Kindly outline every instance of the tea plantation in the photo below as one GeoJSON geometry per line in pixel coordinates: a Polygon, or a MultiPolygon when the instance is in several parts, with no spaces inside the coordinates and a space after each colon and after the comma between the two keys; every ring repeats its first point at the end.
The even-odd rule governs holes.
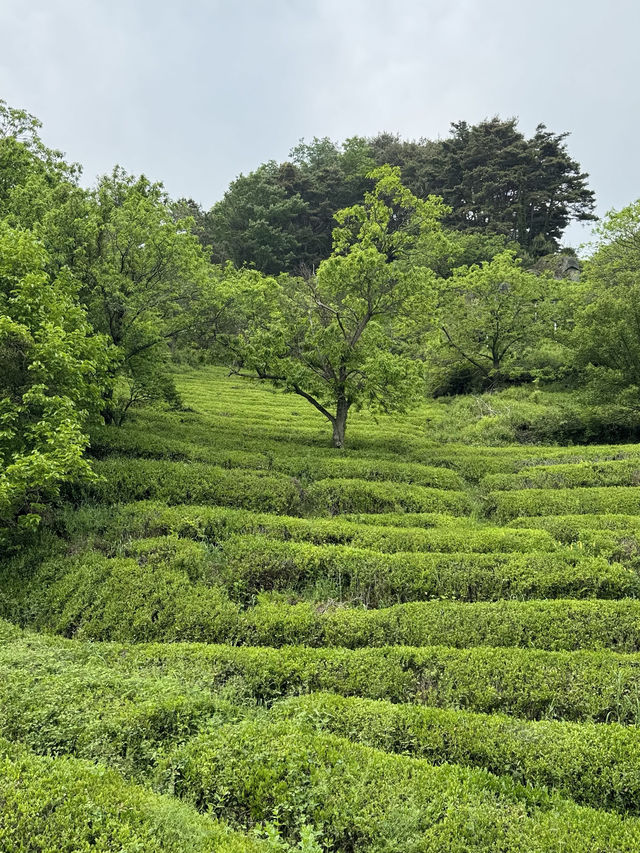
{"type": "Polygon", "coordinates": [[[92,437],[95,481],[69,489],[29,544],[0,562],[0,851],[345,851],[564,851],[638,851],[640,839],[640,445],[566,447],[470,445],[462,438],[446,405],[433,402],[400,419],[354,413],[346,451],[330,448],[325,419],[301,400],[210,368],[179,373],[183,410],[139,409],[123,427],[103,427],[92,437]]]}

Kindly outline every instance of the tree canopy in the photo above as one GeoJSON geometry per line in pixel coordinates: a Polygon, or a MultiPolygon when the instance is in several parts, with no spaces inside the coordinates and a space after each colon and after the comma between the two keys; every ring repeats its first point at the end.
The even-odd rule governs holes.
{"type": "Polygon", "coordinates": [[[472,125],[462,121],[452,124],[450,137],[440,140],[409,141],[385,132],[371,138],[354,137],[339,145],[326,138],[300,143],[290,151],[289,160],[280,164],[270,160],[249,174],[239,176],[207,216],[206,240],[211,241],[216,262],[233,261],[236,265],[247,264],[267,274],[315,269],[330,252],[334,212],[356,203],[372,185],[366,176],[374,166],[388,164],[400,168],[403,182],[418,198],[425,199],[431,194],[440,195],[451,209],[444,223],[463,234],[502,238],[533,259],[557,250],[569,222],[593,220],[594,196],[587,184],[588,176],[567,152],[567,133],[552,133],[541,123],[529,140],[518,128],[516,119],[494,118],[472,125]]]}
{"type": "Polygon", "coordinates": [[[303,397],[331,422],[334,447],[343,447],[349,410],[365,406],[389,412],[400,411],[422,396],[421,366],[410,349],[423,333],[435,302],[434,274],[429,268],[409,263],[410,252],[423,233],[440,229],[439,221],[445,211],[439,199],[419,200],[401,184],[399,170],[386,166],[369,173],[375,188],[365,194],[363,203],[341,210],[336,216],[332,254],[319,265],[317,272],[304,278],[285,276],[257,282],[256,296],[262,308],[246,319],[246,325],[231,343],[237,372],[265,380],[303,397]]]}

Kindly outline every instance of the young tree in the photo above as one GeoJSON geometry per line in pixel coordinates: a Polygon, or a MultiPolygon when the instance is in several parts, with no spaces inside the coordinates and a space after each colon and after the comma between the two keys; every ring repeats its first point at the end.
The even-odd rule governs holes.
{"type": "Polygon", "coordinates": [[[321,263],[316,274],[303,279],[285,276],[256,283],[255,307],[241,332],[230,340],[236,372],[268,381],[304,398],[331,422],[333,447],[343,448],[349,410],[366,405],[387,412],[401,411],[421,397],[423,390],[420,364],[416,359],[417,345],[435,304],[435,275],[430,269],[409,263],[409,255],[417,240],[428,231],[437,231],[444,209],[439,199],[419,200],[401,184],[399,170],[387,166],[374,170],[370,176],[376,183],[373,190],[365,194],[364,203],[339,211],[332,255],[321,263]]]}
{"type": "Polygon", "coordinates": [[[32,233],[0,223],[0,530],[15,526],[31,526],[37,522],[44,503],[57,495],[63,483],[90,477],[91,469],[83,454],[88,442],[86,428],[89,415],[97,411],[105,378],[106,362],[104,340],[94,335],[77,297],[77,288],[69,274],[62,274],[53,281],[46,272],[48,260],[45,250],[32,233]]]}
{"type": "Polygon", "coordinates": [[[504,251],[481,265],[456,270],[451,278],[443,282],[440,305],[440,322],[441,336],[439,347],[453,356],[455,361],[465,362],[476,370],[485,385],[494,386],[502,381],[509,369],[513,368],[527,351],[553,330],[550,321],[549,278],[522,270],[520,261],[509,251],[504,251]]]}
{"type": "Polygon", "coordinates": [[[103,177],[90,195],[77,193],[47,221],[45,240],[59,249],[58,264],[69,266],[82,283],[81,295],[93,327],[109,341],[112,369],[112,385],[106,396],[103,413],[108,422],[121,423],[133,404],[159,400],[176,401],[177,395],[168,369],[169,343],[190,328],[203,282],[211,273],[211,265],[196,236],[191,233],[191,219],[175,219],[162,185],[150,182],[143,176],[136,178],[116,167],[111,175],[103,177]]]}
{"type": "Polygon", "coordinates": [[[596,231],[595,252],[586,264],[580,285],[573,339],[578,364],[586,371],[589,386],[600,400],[613,400],[624,408],[640,413],[640,200],[619,211],[611,211],[596,231]]]}

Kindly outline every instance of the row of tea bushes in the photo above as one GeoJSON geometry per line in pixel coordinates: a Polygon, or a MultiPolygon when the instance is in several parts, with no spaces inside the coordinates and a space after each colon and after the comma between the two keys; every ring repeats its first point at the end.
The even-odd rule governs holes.
{"type": "Polygon", "coordinates": [[[640,516],[618,513],[605,513],[599,514],[586,513],[582,514],[564,514],[523,517],[512,520],[509,525],[512,528],[540,529],[549,532],[557,541],[568,544],[580,541],[584,535],[596,532],[609,532],[624,537],[631,537],[636,538],[640,536],[640,516]]]}
{"type": "Polygon", "coordinates": [[[168,767],[176,794],[209,813],[231,817],[241,825],[250,813],[255,820],[271,821],[277,818],[283,837],[295,843],[301,838],[302,820],[317,827],[323,849],[387,853],[413,851],[501,851],[505,853],[570,850],[576,853],[637,851],[640,841],[640,821],[579,806],[543,790],[515,784],[506,777],[496,777],[482,771],[449,766],[436,767],[421,759],[388,754],[330,734],[310,732],[287,721],[268,725],[261,721],[246,721],[197,738],[187,745],[168,767]]]}
{"type": "Polygon", "coordinates": [[[52,853],[90,851],[109,853],[116,851],[143,853],[184,853],[191,850],[200,853],[257,853],[274,849],[268,843],[232,830],[222,823],[200,814],[193,808],[172,798],[154,793],[147,788],[127,782],[117,772],[74,758],[37,756],[0,739],[0,850],[10,853],[52,853]]]}
{"type": "Polygon", "coordinates": [[[110,508],[95,506],[64,509],[58,514],[57,523],[60,530],[70,537],[94,536],[99,547],[107,553],[113,553],[130,538],[139,539],[162,536],[175,536],[205,541],[216,546],[235,534],[261,534],[274,539],[291,540],[316,544],[341,544],[391,553],[402,551],[474,552],[481,553],[521,551],[553,551],[559,547],[550,534],[542,530],[528,530],[481,525],[466,518],[443,515],[419,515],[409,514],[358,516],[356,521],[343,517],[331,519],[297,517],[247,511],[225,507],[189,505],[169,506],[156,502],[142,501],[110,508]],[[395,519],[408,521],[406,527],[395,523],[395,519]],[[380,518],[385,524],[374,524],[380,518]],[[408,526],[417,521],[419,526],[408,526]]]}
{"type": "Polygon", "coordinates": [[[259,536],[244,535],[232,538],[223,544],[219,577],[232,596],[245,601],[265,590],[294,590],[320,598],[336,598],[341,601],[358,601],[370,607],[380,607],[402,602],[439,597],[470,601],[506,598],[585,598],[589,597],[616,598],[639,595],[640,581],[637,574],[621,564],[610,564],[603,558],[585,557],[573,551],[492,554],[415,552],[389,554],[347,546],[329,545],[320,546],[294,542],[282,542],[259,536]]]}
{"type": "Polygon", "coordinates": [[[471,500],[465,492],[424,487],[393,482],[375,482],[357,479],[327,479],[313,482],[306,491],[307,504],[316,511],[322,512],[327,511],[332,515],[357,512],[367,513],[406,512],[435,512],[456,515],[465,515],[471,512],[472,506],[471,500]]]}
{"type": "MultiPolygon", "coordinates": [[[[636,600],[575,600],[466,602],[437,600],[407,603],[376,609],[323,605],[307,602],[289,603],[285,597],[260,595],[258,604],[244,609],[222,588],[201,583],[203,573],[210,582],[215,568],[205,562],[196,576],[196,561],[189,563],[190,552],[203,546],[188,540],[159,540],[131,543],[144,560],[102,557],[98,555],[48,562],[29,581],[6,582],[0,600],[0,615],[42,630],[85,639],[140,642],[157,641],[194,641],[276,647],[291,644],[359,648],[368,646],[444,644],[459,647],[482,645],[531,647],[546,649],[612,649],[631,652],[640,650],[640,602],[636,600]]],[[[231,594],[238,598],[231,579],[231,594]]]]}
{"type": "Polygon", "coordinates": [[[450,763],[483,768],[497,774],[507,774],[523,784],[556,788],[578,802],[597,807],[640,815],[640,740],[635,729],[616,724],[574,723],[551,721],[523,721],[498,714],[490,715],[336,696],[332,694],[312,694],[287,700],[272,709],[276,718],[292,719],[298,725],[335,734],[389,752],[401,753],[423,758],[434,764],[450,763]]]}
{"type": "Polygon", "coordinates": [[[184,643],[145,643],[130,645],[111,643],[88,643],[34,635],[4,636],[0,630],[0,639],[5,649],[11,646],[27,650],[23,660],[42,647],[54,650],[57,662],[84,666],[93,662],[125,674],[168,676],[184,684],[213,691],[231,683],[261,703],[271,703],[287,695],[324,691],[341,695],[471,710],[483,713],[500,712],[528,719],[590,720],[638,725],[640,721],[640,655],[603,651],[549,651],[510,648],[392,647],[363,649],[284,647],[280,649],[184,643]]]}
{"type": "Polygon", "coordinates": [[[377,481],[401,482],[443,489],[461,490],[466,486],[463,478],[451,468],[414,463],[399,462],[392,459],[350,455],[346,452],[337,453],[329,447],[324,453],[318,449],[314,454],[302,455],[298,452],[280,453],[224,449],[201,442],[190,442],[162,434],[152,434],[132,430],[101,428],[92,435],[92,454],[101,459],[115,455],[159,460],[204,462],[227,468],[267,469],[275,473],[283,473],[306,482],[329,478],[353,478],[377,481]]]}
{"type": "Polygon", "coordinates": [[[610,486],[605,487],[558,489],[525,489],[518,491],[493,491],[488,494],[486,500],[488,513],[500,522],[507,522],[522,516],[539,516],[573,514],[619,514],[640,515],[640,489],[636,487],[610,486]]]}
{"type": "Polygon", "coordinates": [[[139,642],[158,641],[173,642],[181,640],[226,642],[235,633],[240,606],[230,601],[227,592],[221,587],[192,582],[187,572],[164,562],[157,563],[151,560],[142,563],[130,558],[106,558],[96,552],[84,556],[66,559],[58,558],[44,562],[30,579],[5,577],[0,594],[0,615],[12,621],[35,629],[77,638],[139,642]]]}
{"type": "MultiPolygon", "coordinates": [[[[304,518],[219,506],[186,504],[171,506],[155,501],[138,501],[116,505],[101,504],[73,506],[66,504],[59,509],[54,520],[54,527],[65,537],[85,540],[93,536],[101,549],[132,539],[174,534],[182,538],[200,539],[215,545],[237,533],[263,533],[276,538],[314,541],[329,531],[333,541],[348,543],[358,534],[374,540],[378,534],[367,533],[367,527],[383,527],[378,536],[385,537],[393,534],[392,528],[402,528],[397,535],[409,541],[412,534],[404,529],[418,527],[433,534],[438,527],[444,537],[444,528],[451,529],[451,535],[464,538],[465,534],[487,529],[498,531],[507,528],[485,527],[467,517],[459,517],[441,513],[391,513],[347,515],[331,518],[304,518]]],[[[554,548],[553,537],[533,532],[533,540],[537,545],[545,543],[542,551],[554,548]]],[[[516,539],[510,540],[509,533],[505,533],[505,542],[528,541],[528,535],[519,532],[516,539]]],[[[417,537],[423,536],[423,532],[416,532],[417,537]]]]}
{"type": "Polygon", "coordinates": [[[404,484],[356,479],[320,479],[303,490],[300,484],[283,474],[261,470],[229,469],[203,463],[172,462],[143,459],[112,458],[94,464],[94,468],[100,479],[96,482],[75,488],[72,493],[77,502],[84,499],[113,503],[135,500],[158,500],[168,504],[211,503],[254,510],[295,515],[305,511],[335,514],[342,512],[379,512],[396,511],[427,512],[435,511],[463,515],[471,510],[470,500],[466,494],[459,491],[404,484]]]}
{"type": "Polygon", "coordinates": [[[640,720],[640,655],[609,652],[552,652],[528,649],[501,648],[397,647],[357,649],[318,649],[298,647],[266,648],[238,647],[201,644],[86,644],[55,638],[56,646],[63,657],[84,661],[97,654],[106,663],[129,671],[171,675],[185,682],[216,689],[231,681],[242,686],[256,701],[268,703],[287,695],[328,690],[343,695],[472,710],[485,713],[501,712],[529,719],[545,718],[638,724],[640,720]]]}
{"type": "Polygon", "coordinates": [[[67,754],[107,765],[137,780],[148,780],[161,757],[208,726],[239,718],[240,709],[209,691],[174,678],[150,673],[124,672],[116,666],[104,664],[98,654],[80,662],[72,656],[66,657],[55,643],[33,642],[27,633],[21,641],[0,646],[0,737],[23,744],[37,754],[67,754]]]}
{"type": "Polygon", "coordinates": [[[301,508],[300,492],[289,477],[269,472],[249,470],[232,470],[202,463],[174,462],[119,458],[94,463],[94,470],[101,479],[97,482],[75,487],[72,493],[77,501],[95,500],[107,503],[151,499],[171,504],[207,502],[256,510],[297,514],[301,508]]]}
{"type": "Polygon", "coordinates": [[[495,491],[537,488],[550,489],[605,486],[636,486],[640,484],[640,459],[599,462],[584,462],[573,464],[560,464],[548,466],[534,466],[525,468],[516,474],[497,474],[487,475],[481,482],[481,486],[487,491],[495,491]]]}
{"type": "Polygon", "coordinates": [[[288,604],[280,600],[263,602],[238,613],[236,627],[226,626],[228,634],[211,640],[258,646],[304,645],[311,647],[341,647],[354,649],[397,645],[424,646],[439,644],[460,648],[480,646],[534,648],[549,650],[612,650],[631,653],[640,651],[640,601],[627,599],[620,601],[584,600],[465,602],[441,601],[416,602],[372,610],[334,606],[321,609],[309,603],[288,604]]]}
{"type": "Polygon", "coordinates": [[[512,474],[522,471],[525,477],[528,468],[535,467],[579,464],[584,462],[593,463],[621,460],[627,460],[633,463],[640,463],[640,448],[637,444],[625,445],[596,445],[567,447],[515,446],[489,448],[482,446],[458,446],[454,444],[427,446],[422,450],[417,452],[413,449],[408,455],[413,460],[424,461],[432,465],[450,467],[471,482],[480,482],[487,476],[501,474],[512,474]]]}

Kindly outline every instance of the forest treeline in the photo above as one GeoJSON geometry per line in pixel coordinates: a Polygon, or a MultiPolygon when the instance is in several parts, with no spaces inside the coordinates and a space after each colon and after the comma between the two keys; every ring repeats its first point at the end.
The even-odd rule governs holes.
{"type": "Polygon", "coordinates": [[[565,133],[552,133],[541,124],[528,140],[512,120],[491,119],[474,126],[458,121],[445,140],[409,142],[388,134],[336,144],[324,138],[294,147],[286,163],[269,162],[233,181],[223,199],[206,212],[193,199],[170,199],[162,185],[116,168],[87,189],[80,185],[81,168],[43,143],[37,118],[0,100],[0,523],[5,530],[33,526],[64,483],[95,477],[85,455],[92,423],[121,424],[133,406],[143,403],[181,404],[171,376],[175,359],[222,362],[238,375],[265,381],[305,399],[328,419],[334,447],[344,446],[349,413],[363,406],[389,413],[406,410],[426,395],[491,390],[515,383],[557,383],[601,404],[611,401],[606,413],[618,438],[634,433],[640,401],[640,320],[639,315],[640,201],[610,215],[596,227],[594,248],[579,277],[563,273],[578,266],[574,256],[560,245],[569,222],[594,220],[595,199],[586,175],[568,153],[565,133]]]}

